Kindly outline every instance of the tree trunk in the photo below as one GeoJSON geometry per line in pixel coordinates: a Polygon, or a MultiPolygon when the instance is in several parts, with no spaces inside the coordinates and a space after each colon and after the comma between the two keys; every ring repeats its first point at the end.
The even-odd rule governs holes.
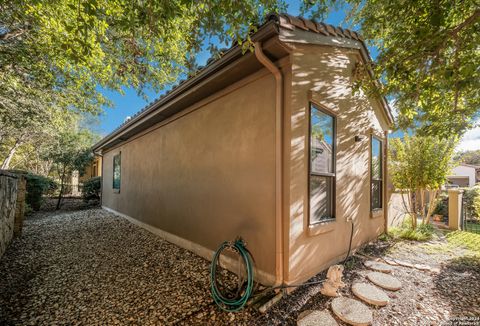
{"type": "Polygon", "coordinates": [[[60,209],[62,197],[64,189],[65,170],[65,166],[61,175],[61,181],[60,190],[56,207],[56,210],[58,210],[60,209]]]}
{"type": "Polygon", "coordinates": [[[20,139],[18,139],[10,150],[7,156],[4,160],[0,168],[5,170],[9,168],[11,161],[16,151],[21,144],[21,143],[20,139]]]}
{"type": "Polygon", "coordinates": [[[436,198],[438,194],[438,190],[432,190],[434,191],[429,191],[429,205],[426,217],[426,223],[428,224],[430,221],[430,217],[432,214],[435,207],[435,204],[436,198]]]}

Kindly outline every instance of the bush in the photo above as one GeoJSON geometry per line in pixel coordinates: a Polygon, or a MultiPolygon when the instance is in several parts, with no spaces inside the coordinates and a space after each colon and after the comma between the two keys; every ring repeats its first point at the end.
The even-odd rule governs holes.
{"type": "Polygon", "coordinates": [[[85,201],[96,199],[100,199],[101,185],[101,177],[94,177],[84,182],[82,192],[82,197],[83,197],[85,201]]]}
{"type": "Polygon", "coordinates": [[[421,241],[425,241],[429,240],[433,237],[434,231],[434,227],[430,224],[422,224],[418,225],[416,229],[412,229],[412,223],[410,218],[407,218],[400,227],[390,229],[390,233],[394,238],[398,238],[408,240],[421,241]]]}
{"type": "Polygon", "coordinates": [[[464,201],[464,208],[468,217],[470,218],[477,219],[480,217],[480,185],[478,185],[471,188],[465,188],[464,191],[463,195],[464,201]]]}
{"type": "Polygon", "coordinates": [[[443,217],[443,219],[445,222],[448,215],[448,194],[444,193],[441,193],[437,199],[437,202],[435,208],[433,212],[433,215],[442,215],[443,217]]]}
{"type": "Polygon", "coordinates": [[[57,183],[53,180],[49,178],[43,176],[27,173],[25,176],[27,182],[26,187],[27,192],[26,195],[26,203],[30,206],[32,210],[37,211],[40,209],[44,195],[53,193],[57,188],[57,183]]]}

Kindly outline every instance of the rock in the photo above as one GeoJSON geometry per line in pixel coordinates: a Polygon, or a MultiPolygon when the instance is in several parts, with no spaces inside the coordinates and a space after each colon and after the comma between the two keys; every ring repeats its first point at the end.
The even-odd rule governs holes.
{"type": "Polygon", "coordinates": [[[378,288],[370,284],[366,283],[355,283],[352,287],[352,292],[359,298],[367,303],[378,306],[386,306],[389,302],[389,297],[385,292],[378,288]]]}
{"type": "Polygon", "coordinates": [[[336,316],[346,323],[350,325],[358,326],[365,325],[370,325],[373,320],[373,316],[371,310],[364,304],[356,300],[350,298],[342,297],[338,297],[333,300],[331,304],[332,311],[334,312],[336,316]]]}
{"type": "Polygon", "coordinates": [[[430,270],[431,268],[430,266],[423,264],[414,264],[414,266],[416,269],[423,270],[430,270]]]}
{"type": "Polygon", "coordinates": [[[326,310],[321,311],[317,310],[308,310],[303,312],[298,316],[297,321],[297,326],[338,326],[338,324],[328,311],[326,310]]]}
{"type": "Polygon", "coordinates": [[[399,265],[394,259],[388,258],[386,258],[388,257],[384,258],[384,261],[388,264],[393,266],[397,266],[399,265]]]}
{"type": "Polygon", "coordinates": [[[384,274],[386,273],[376,272],[371,272],[366,275],[369,280],[373,283],[385,289],[395,291],[399,290],[402,286],[401,282],[396,278],[390,275],[384,274]]]}
{"type": "Polygon", "coordinates": [[[338,297],[338,289],[345,286],[344,282],[342,282],[343,266],[341,265],[333,265],[328,269],[327,276],[327,280],[324,282],[320,292],[324,295],[332,297],[338,297]]]}
{"type": "Polygon", "coordinates": [[[414,266],[414,265],[408,262],[396,259],[395,258],[395,262],[399,265],[404,267],[413,268],[414,266]]]}
{"type": "Polygon", "coordinates": [[[390,266],[386,264],[380,262],[372,261],[365,261],[364,264],[366,267],[376,271],[379,271],[385,273],[391,273],[393,270],[394,269],[390,266]]]}

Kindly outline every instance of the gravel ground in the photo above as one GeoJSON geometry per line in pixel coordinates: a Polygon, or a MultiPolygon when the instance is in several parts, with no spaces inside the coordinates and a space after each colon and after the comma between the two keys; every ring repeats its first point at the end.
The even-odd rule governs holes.
{"type": "MultiPolygon", "coordinates": [[[[209,291],[209,262],[190,252],[173,245],[121,218],[100,209],[89,209],[80,211],[55,213],[51,212],[38,213],[26,220],[23,235],[13,241],[0,261],[0,325],[55,324],[81,324],[85,325],[102,324],[172,324],[181,323],[191,315],[198,315],[212,307],[209,291]]],[[[217,312],[214,318],[220,325],[240,316],[217,312]]],[[[249,313],[243,312],[242,317],[247,318],[249,313]]]]}
{"type": "MultiPolygon", "coordinates": [[[[82,325],[107,324],[156,325],[160,324],[201,325],[295,325],[297,317],[302,311],[314,309],[328,309],[331,300],[319,294],[320,285],[299,288],[279,302],[263,315],[251,308],[235,313],[226,313],[218,309],[211,300],[209,290],[209,262],[188,251],[175,246],[119,217],[100,209],[76,210],[73,202],[62,212],[39,212],[26,220],[23,235],[14,240],[0,261],[0,325],[82,325]]],[[[395,265],[394,275],[405,285],[399,292],[388,292],[393,301],[386,307],[374,310],[374,325],[438,325],[454,317],[480,316],[480,262],[463,249],[442,250],[445,239],[425,244],[407,242],[397,243],[379,241],[364,248],[362,252],[375,257],[389,256],[416,263],[428,264],[441,268],[438,274],[395,265]]],[[[362,262],[364,258],[356,256],[347,260],[344,279],[348,285],[357,280],[364,280],[367,271],[362,262]]],[[[342,290],[342,295],[353,297],[349,286],[342,290]]],[[[325,274],[321,273],[311,280],[322,280],[325,274]]]]}

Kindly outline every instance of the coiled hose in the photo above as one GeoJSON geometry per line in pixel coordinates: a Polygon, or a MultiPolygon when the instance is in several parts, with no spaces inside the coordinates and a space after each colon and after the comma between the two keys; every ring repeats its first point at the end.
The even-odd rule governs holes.
{"type": "Polygon", "coordinates": [[[241,310],[247,302],[253,292],[254,282],[254,269],[252,256],[246,247],[245,243],[241,238],[237,238],[234,242],[226,241],[222,243],[215,253],[212,261],[210,274],[211,292],[213,298],[216,304],[223,310],[229,312],[233,312],[241,310]],[[240,284],[235,294],[228,294],[224,293],[220,290],[219,283],[217,279],[217,269],[220,256],[224,250],[227,250],[238,254],[244,262],[246,269],[246,278],[242,284],[240,284]]]}

